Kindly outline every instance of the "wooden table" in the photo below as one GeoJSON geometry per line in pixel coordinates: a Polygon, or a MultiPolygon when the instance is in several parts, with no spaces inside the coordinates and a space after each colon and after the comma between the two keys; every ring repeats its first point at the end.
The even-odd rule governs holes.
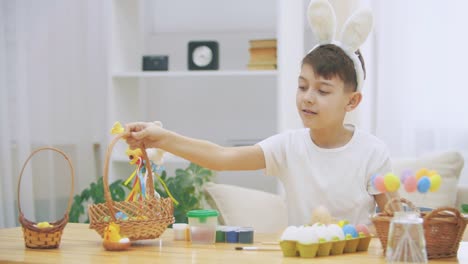
{"type": "MultiPolygon", "coordinates": [[[[75,224],[69,223],[65,228],[59,249],[36,250],[25,248],[21,228],[0,229],[0,262],[56,263],[156,263],[220,263],[224,264],[235,263],[245,264],[250,263],[266,263],[270,264],[281,263],[357,263],[361,264],[372,263],[385,263],[380,242],[374,238],[367,252],[349,253],[338,256],[318,257],[313,259],[295,258],[283,258],[281,251],[240,251],[233,249],[240,244],[219,243],[212,245],[193,245],[189,242],[179,241],[173,241],[173,234],[171,229],[167,229],[160,239],[135,242],[128,251],[114,252],[105,251],[101,244],[102,240],[94,230],[90,230],[88,224],[75,224]]],[[[429,261],[431,263],[468,263],[468,242],[461,243],[457,258],[449,258],[429,261]]],[[[269,242],[278,241],[279,234],[255,234],[255,242],[254,246],[274,248],[279,246],[262,244],[262,242],[269,242]]],[[[464,241],[468,238],[465,232],[464,241]]]]}

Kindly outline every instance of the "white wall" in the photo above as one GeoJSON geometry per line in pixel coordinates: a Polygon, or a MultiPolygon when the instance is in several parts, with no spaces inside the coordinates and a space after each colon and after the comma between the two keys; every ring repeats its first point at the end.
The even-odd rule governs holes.
{"type": "MultiPolygon", "coordinates": [[[[80,191],[98,176],[95,167],[93,152],[94,143],[104,142],[108,130],[105,126],[106,61],[105,30],[104,26],[105,10],[99,1],[83,1],[79,0],[65,1],[46,0],[42,1],[21,0],[17,1],[3,1],[1,5],[9,11],[8,17],[3,17],[7,47],[6,51],[9,55],[8,76],[5,84],[10,106],[8,116],[12,118],[10,139],[6,141],[9,146],[3,146],[12,157],[13,171],[12,181],[15,187],[20,167],[27,158],[27,154],[15,148],[26,139],[21,135],[26,134],[30,136],[30,148],[47,145],[53,145],[61,148],[68,153],[74,163],[76,169],[75,190],[80,191]],[[15,121],[14,116],[23,117],[15,121]],[[15,130],[19,128],[29,131],[15,130]]],[[[34,183],[33,193],[23,194],[36,200],[36,217],[43,218],[48,210],[42,210],[53,205],[56,201],[48,202],[53,194],[57,197],[57,204],[66,204],[70,187],[69,174],[61,173],[64,164],[57,164],[52,161],[38,159],[31,162],[32,174],[23,180],[34,183]],[[59,172],[50,173],[55,170],[59,172]]],[[[65,209],[62,205],[57,213],[60,217],[65,209]]]]}

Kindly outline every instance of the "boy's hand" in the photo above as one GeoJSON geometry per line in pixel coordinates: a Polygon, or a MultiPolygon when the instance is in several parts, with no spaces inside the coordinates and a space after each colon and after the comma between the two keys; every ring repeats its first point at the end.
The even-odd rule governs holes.
{"type": "Polygon", "coordinates": [[[125,124],[125,133],[128,134],[125,139],[127,143],[131,149],[140,148],[143,144],[147,148],[159,148],[162,140],[167,131],[162,128],[161,122],[137,122],[133,123],[125,124]]]}

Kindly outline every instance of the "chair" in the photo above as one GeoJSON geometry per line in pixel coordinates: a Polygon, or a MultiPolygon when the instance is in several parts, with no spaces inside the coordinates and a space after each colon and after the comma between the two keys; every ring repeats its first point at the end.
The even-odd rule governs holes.
{"type": "Polygon", "coordinates": [[[268,233],[282,232],[288,225],[286,204],[283,199],[278,195],[257,190],[236,186],[223,184],[207,183],[204,189],[207,199],[208,205],[220,212],[219,221],[220,225],[237,226],[244,226],[253,227],[255,232],[268,233]]]}

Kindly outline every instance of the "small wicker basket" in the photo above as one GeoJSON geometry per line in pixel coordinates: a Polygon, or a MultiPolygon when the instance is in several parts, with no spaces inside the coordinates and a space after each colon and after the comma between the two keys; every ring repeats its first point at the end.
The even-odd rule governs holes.
{"type": "MultiPolygon", "coordinates": [[[[174,223],[173,206],[173,201],[169,198],[157,198],[154,193],[153,177],[147,177],[146,187],[148,198],[142,201],[125,201],[117,202],[113,201],[110,193],[108,179],[110,157],[114,146],[125,134],[118,134],[111,142],[107,150],[105,162],[103,181],[104,189],[105,203],[89,205],[88,211],[90,222],[90,228],[96,230],[103,238],[104,234],[104,230],[110,221],[114,222],[120,225],[120,233],[123,237],[127,237],[132,241],[136,240],[151,239],[157,238],[164,232],[168,225],[174,223]],[[126,220],[116,219],[115,212],[122,212],[129,218],[126,220]]],[[[148,175],[152,175],[152,170],[145,148],[141,147],[148,175]]]]}
{"type": "Polygon", "coordinates": [[[25,240],[25,246],[29,248],[40,249],[58,248],[60,244],[63,231],[64,228],[68,222],[68,216],[72,201],[74,186],[74,171],[72,163],[65,153],[58,149],[51,147],[43,147],[33,151],[25,162],[20,173],[17,190],[17,196],[19,215],[19,221],[22,227],[24,240],[25,240]],[[44,150],[51,150],[60,153],[65,159],[67,161],[71,171],[71,188],[68,206],[64,215],[63,218],[55,222],[50,223],[53,227],[39,228],[36,223],[25,218],[21,208],[20,198],[21,182],[24,171],[30,159],[38,152],[44,150]]]}
{"type": "MultiPolygon", "coordinates": [[[[423,220],[424,235],[425,235],[427,255],[429,259],[445,258],[457,256],[457,252],[468,221],[457,209],[450,207],[440,207],[428,213],[420,213],[423,220]]],[[[393,211],[388,207],[398,199],[403,203],[407,204],[411,208],[419,213],[419,210],[410,201],[403,198],[394,198],[388,202],[383,211],[372,218],[378,236],[384,250],[385,252],[387,243],[389,226],[393,216],[393,211]]]]}

